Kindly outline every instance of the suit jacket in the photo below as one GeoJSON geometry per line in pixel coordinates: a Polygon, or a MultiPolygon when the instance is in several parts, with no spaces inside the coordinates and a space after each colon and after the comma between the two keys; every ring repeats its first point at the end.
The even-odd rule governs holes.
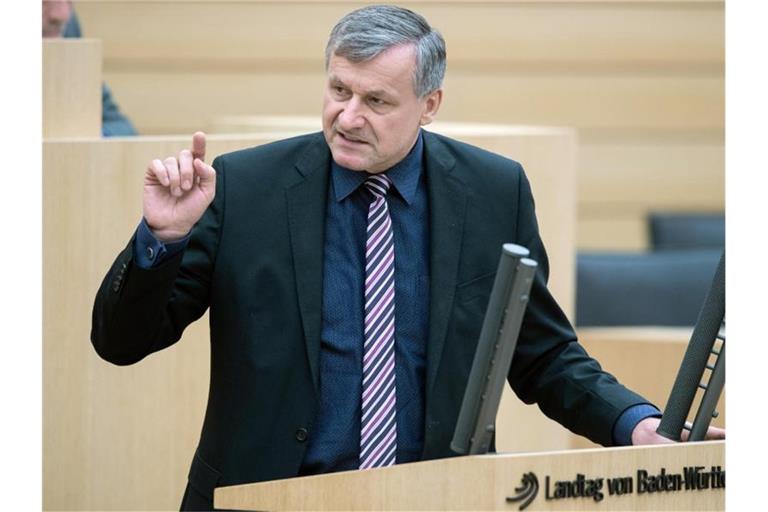
{"type": "MultiPolygon", "coordinates": [[[[297,476],[312,429],[318,402],[324,229],[330,170],[330,151],[320,132],[219,156],[213,164],[217,171],[217,191],[214,201],[194,229],[188,249],[148,271],[133,264],[132,241],[120,254],[105,278],[94,305],[92,342],[100,357],[119,365],[131,364],[178,341],[185,327],[210,308],[211,376],[209,399],[199,445],[192,463],[183,507],[193,508],[196,499],[210,508],[213,488],[219,486],[297,476]]],[[[450,444],[503,243],[511,242],[527,247],[539,266],[509,376],[511,387],[526,404],[536,402],[544,413],[573,431],[610,446],[614,422],[627,407],[647,401],[623,387],[579,346],[570,324],[546,288],[548,262],[537,228],[530,186],[519,163],[449,138],[424,132],[424,154],[430,216],[430,296],[423,460],[451,456],[450,444]]]]}

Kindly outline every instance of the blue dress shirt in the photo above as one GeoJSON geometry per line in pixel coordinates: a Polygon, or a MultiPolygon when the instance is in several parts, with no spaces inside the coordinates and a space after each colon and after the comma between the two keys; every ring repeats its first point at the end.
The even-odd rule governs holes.
{"type": "MultiPolygon", "coordinates": [[[[364,275],[367,214],[371,196],[362,185],[368,175],[364,172],[347,170],[332,161],[325,225],[323,295],[320,360],[320,406],[308,440],[307,452],[300,471],[302,475],[357,469],[359,460],[360,416],[360,398],[362,387],[363,313],[364,275]]],[[[395,324],[397,427],[397,463],[419,460],[423,446],[425,389],[426,343],[428,336],[429,288],[429,266],[428,205],[425,175],[423,168],[423,138],[421,133],[410,153],[399,163],[386,172],[393,184],[387,197],[392,222],[395,247],[395,324]]],[[[140,268],[152,268],[185,248],[191,236],[169,243],[162,243],[154,237],[143,218],[134,240],[134,261],[140,268]]],[[[637,405],[626,410],[615,423],[613,430],[614,444],[631,445],[631,432],[640,420],[651,416],[660,416],[658,409],[649,405],[637,405]]]]}
{"type": "MultiPolygon", "coordinates": [[[[345,169],[332,161],[325,230],[322,322],[320,360],[320,405],[300,474],[314,474],[358,468],[359,460],[364,311],[365,248],[368,210],[373,197],[363,185],[368,173],[345,169]]],[[[395,347],[397,454],[397,463],[419,460],[423,446],[426,354],[429,302],[429,252],[427,194],[422,162],[423,146],[421,133],[408,155],[385,173],[393,182],[386,199],[392,220],[395,256],[395,347]]]]}

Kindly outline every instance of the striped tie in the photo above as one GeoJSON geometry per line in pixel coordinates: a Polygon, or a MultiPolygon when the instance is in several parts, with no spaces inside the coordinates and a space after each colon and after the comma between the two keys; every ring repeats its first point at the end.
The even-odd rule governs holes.
{"type": "Polygon", "coordinates": [[[392,183],[386,175],[371,175],[364,184],[374,197],[369,207],[366,250],[364,342],[360,453],[360,469],[394,465],[396,459],[395,376],[395,353],[394,344],[395,322],[394,249],[392,226],[385,195],[392,183]]]}

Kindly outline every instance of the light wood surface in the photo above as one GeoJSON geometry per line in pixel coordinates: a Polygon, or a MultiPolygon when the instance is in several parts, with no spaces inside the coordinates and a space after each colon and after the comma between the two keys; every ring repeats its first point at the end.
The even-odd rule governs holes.
{"type": "MultiPolygon", "coordinates": [[[[438,117],[448,120],[516,124],[535,124],[573,126],[581,130],[600,130],[614,134],[626,132],[629,137],[636,130],[652,131],[665,130],[674,136],[675,131],[715,130],[722,134],[724,110],[722,101],[724,86],[722,78],[709,76],[636,78],[621,75],[596,78],[566,71],[525,73],[523,69],[498,70],[492,62],[484,70],[472,71],[450,68],[445,80],[444,100],[438,117]]],[[[152,67],[145,70],[105,70],[105,76],[121,106],[136,122],[140,131],[145,134],[182,133],[194,127],[206,127],[216,115],[319,115],[324,77],[322,58],[318,58],[312,70],[262,69],[255,62],[253,71],[222,70],[201,74],[186,70],[172,72],[152,67]]]]}
{"type": "Polygon", "coordinates": [[[507,503],[505,499],[518,493],[524,473],[536,474],[539,488],[536,496],[526,510],[725,510],[725,491],[723,487],[706,489],[657,492],[641,492],[639,470],[644,470],[651,476],[659,475],[664,467],[666,474],[683,474],[685,467],[700,466],[709,472],[713,466],[725,471],[725,441],[658,446],[584,450],[560,452],[465,457],[407,464],[386,468],[341,473],[219,488],[215,492],[215,507],[247,510],[518,510],[518,504],[507,503]],[[586,479],[603,479],[601,491],[604,497],[599,501],[589,496],[553,500],[556,481],[575,481],[580,473],[586,479]],[[630,477],[633,492],[621,495],[609,493],[607,478],[630,477]]]}
{"type": "MultiPolygon", "coordinates": [[[[434,1],[404,0],[398,4],[415,10],[424,15],[446,38],[451,63],[472,67],[478,61],[565,67],[589,63],[604,69],[626,69],[631,66],[647,71],[666,66],[669,72],[703,71],[724,62],[723,1],[695,1],[687,2],[587,0],[566,2],[496,1],[434,1]]],[[[171,63],[175,67],[205,72],[209,64],[246,67],[249,62],[265,61],[274,66],[292,67],[322,59],[324,45],[332,27],[343,15],[366,3],[358,1],[201,1],[94,0],[78,3],[77,7],[86,35],[106,40],[105,55],[115,69],[146,67],[148,62],[171,63]],[[203,27],[207,30],[189,39],[184,31],[203,27]],[[173,19],[180,30],[168,31],[166,23],[173,19]]]]}
{"type": "MultiPolygon", "coordinates": [[[[399,3],[421,13],[444,34],[449,52],[444,101],[439,119],[455,121],[568,126],[578,129],[583,150],[579,170],[579,212],[577,242],[581,249],[644,249],[648,244],[645,226],[646,213],[657,210],[724,211],[724,1],[619,1],[415,1],[405,0],[399,3]]],[[[209,127],[216,117],[246,115],[319,115],[323,70],[323,49],[332,25],[344,14],[364,3],[351,1],[274,2],[266,1],[184,1],[163,2],[121,0],[82,2],[77,6],[86,35],[104,40],[105,76],[120,104],[143,133],[185,133],[209,127]]]]}
{"type": "Polygon", "coordinates": [[[43,137],[98,137],[101,133],[101,78],[102,72],[101,49],[101,41],[92,39],[70,40],[53,40],[46,39],[42,41],[43,126],[43,137]]]}
{"type": "MultiPolygon", "coordinates": [[[[43,505],[45,510],[177,510],[202,423],[209,377],[209,356],[207,316],[189,327],[179,343],[130,367],[117,367],[100,360],[89,343],[91,306],[98,286],[117,253],[125,246],[141,217],[141,181],[149,159],[175,154],[189,145],[189,135],[99,139],[48,139],[43,142],[43,393],[43,505]]],[[[548,245],[552,270],[551,287],[568,314],[573,314],[573,270],[575,142],[572,130],[514,128],[488,135],[473,135],[465,129],[463,139],[503,153],[515,154],[526,166],[536,197],[541,230],[548,245]]],[[[534,406],[524,406],[507,392],[502,405],[500,450],[563,449],[570,444],[570,433],[543,416],[534,406]]],[[[220,153],[283,138],[287,133],[266,133],[255,135],[209,135],[208,159],[220,153]]]]}
{"type": "MultiPolygon", "coordinates": [[[[141,217],[141,184],[145,166],[152,157],[175,153],[189,144],[189,137],[131,139],[56,139],[43,142],[43,363],[43,507],[47,510],[177,510],[204,414],[208,379],[208,331],[205,317],[186,331],[182,342],[131,367],[117,368],[98,358],[89,341],[91,307],[99,284],[118,252],[124,247],[141,217]]],[[[209,138],[209,150],[214,154],[271,140],[276,137],[209,138]]]]}
{"type": "Polygon", "coordinates": [[[649,230],[647,215],[653,211],[714,213],[725,212],[724,184],[725,180],[724,145],[721,137],[711,138],[705,134],[698,140],[664,140],[664,131],[652,137],[638,134],[632,142],[595,142],[587,134],[581,133],[578,191],[578,216],[577,239],[580,248],[591,250],[644,250],[649,248],[649,230]]]}
{"type": "MultiPolygon", "coordinates": [[[[653,403],[663,411],[667,401],[692,333],[692,328],[648,327],[615,327],[610,328],[584,328],[578,330],[579,340],[589,354],[598,360],[604,369],[613,374],[622,384],[636,391],[653,403]]],[[[724,428],[726,419],[725,389],[716,408],[720,415],[710,424],[724,428]]],[[[577,448],[595,447],[595,444],[580,436],[572,436],[572,447],[577,448]]],[[[693,421],[694,415],[703,393],[700,389],[695,396],[689,421],[693,421]]]]}

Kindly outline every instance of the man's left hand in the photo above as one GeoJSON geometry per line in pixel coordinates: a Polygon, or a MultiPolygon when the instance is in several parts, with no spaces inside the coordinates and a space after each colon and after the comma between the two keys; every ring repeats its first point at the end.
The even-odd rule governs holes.
{"type": "MultiPolygon", "coordinates": [[[[676,442],[660,435],[656,431],[660,423],[660,418],[650,417],[642,420],[637,424],[632,433],[631,439],[633,445],[665,444],[676,442]]],[[[710,426],[705,436],[705,440],[718,440],[725,439],[725,430],[721,428],[710,426]]],[[[686,441],[688,437],[688,430],[683,430],[681,435],[682,441],[686,441]]]]}

